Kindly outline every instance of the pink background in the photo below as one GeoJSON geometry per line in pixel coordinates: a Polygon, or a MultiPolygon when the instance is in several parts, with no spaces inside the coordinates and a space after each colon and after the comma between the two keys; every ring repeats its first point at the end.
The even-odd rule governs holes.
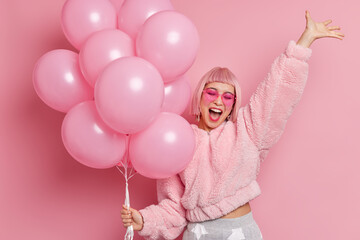
{"type": "MultiPolygon", "coordinates": [[[[189,17],[197,27],[200,34],[201,42],[198,58],[189,72],[193,90],[201,75],[214,66],[228,66],[238,77],[243,90],[242,107],[246,104],[257,85],[266,75],[273,61],[285,49],[290,39],[297,41],[305,27],[305,9],[309,10],[312,17],[317,21],[333,20],[332,26],[340,25],[345,36],[343,41],[333,38],[319,39],[311,46],[313,53],[309,62],[310,66],[309,79],[302,99],[289,120],[284,135],[272,149],[262,166],[258,180],[263,193],[249,204],[266,240],[291,239],[359,239],[360,191],[360,171],[359,123],[360,117],[359,76],[356,70],[360,67],[359,54],[360,35],[358,31],[360,20],[358,0],[332,1],[318,0],[291,1],[279,0],[268,1],[210,0],[172,0],[175,9],[189,17]]],[[[0,54],[0,115],[0,239],[13,240],[23,239],[34,240],[77,240],[122,239],[125,231],[120,218],[120,211],[124,198],[124,181],[122,176],[115,168],[104,170],[91,169],[75,161],[66,151],[61,140],[60,130],[64,114],[50,108],[42,102],[33,89],[32,80],[32,70],[37,59],[50,50],[62,48],[75,50],[66,40],[60,25],[60,12],[65,0],[2,0],[0,10],[0,54]]],[[[138,175],[130,181],[130,197],[133,208],[139,209],[156,202],[155,181],[138,175]]],[[[183,116],[191,121],[187,113],[183,116]]]]}

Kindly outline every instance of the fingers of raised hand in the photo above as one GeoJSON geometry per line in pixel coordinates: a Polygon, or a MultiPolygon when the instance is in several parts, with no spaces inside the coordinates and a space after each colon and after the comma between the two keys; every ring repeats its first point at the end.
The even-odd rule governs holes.
{"type": "Polygon", "coordinates": [[[329,19],[329,20],[324,21],[322,22],[325,26],[331,23],[333,21],[329,19]]]}
{"type": "Polygon", "coordinates": [[[333,22],[332,21],[331,19],[321,22],[315,22],[311,19],[309,11],[306,10],[307,26],[307,28],[311,29],[311,31],[315,39],[319,38],[328,37],[338,38],[338,39],[342,40],[344,36],[345,35],[341,33],[333,30],[340,30],[340,26],[326,26],[333,22]]]}
{"type": "Polygon", "coordinates": [[[336,30],[340,30],[340,27],[338,26],[334,26],[326,28],[329,30],[329,37],[333,37],[341,39],[344,37],[344,34],[343,34],[339,32],[333,31],[336,30]]]}
{"type": "Polygon", "coordinates": [[[328,30],[340,30],[340,27],[338,26],[331,26],[333,27],[328,27],[328,30]]]}
{"type": "Polygon", "coordinates": [[[344,36],[344,34],[337,32],[333,32],[333,33],[331,37],[337,38],[342,40],[344,36]]]}
{"type": "Polygon", "coordinates": [[[322,37],[332,37],[337,38],[342,40],[342,39],[344,36],[345,35],[339,32],[334,31],[336,30],[340,30],[341,29],[340,26],[331,26],[327,27],[326,25],[330,23],[332,21],[330,20],[323,22],[317,24],[318,27],[317,28],[319,34],[319,38],[322,37]]]}

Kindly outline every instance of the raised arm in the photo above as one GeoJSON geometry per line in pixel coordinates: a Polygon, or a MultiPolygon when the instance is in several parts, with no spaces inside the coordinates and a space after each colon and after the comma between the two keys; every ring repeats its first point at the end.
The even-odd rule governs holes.
{"type": "Polygon", "coordinates": [[[331,37],[341,39],[344,35],[334,31],[340,29],[340,27],[327,27],[331,20],[323,22],[313,22],[308,11],[306,11],[306,18],[307,24],[305,30],[298,41],[290,41],[285,51],[280,56],[276,58],[267,77],[260,83],[255,92],[250,99],[249,103],[243,109],[243,115],[247,130],[249,135],[259,150],[263,152],[262,156],[266,156],[267,150],[278,141],[285,127],[287,121],[300,99],[306,84],[308,73],[308,60],[311,56],[312,50],[308,48],[314,40],[325,37],[331,37]]]}
{"type": "Polygon", "coordinates": [[[275,59],[267,76],[258,86],[255,92],[251,97],[249,103],[243,109],[243,115],[246,128],[250,137],[260,151],[267,150],[278,141],[285,127],[285,125],[294,108],[299,101],[303,92],[308,76],[308,60],[312,53],[311,49],[298,45],[291,39],[286,49],[280,56],[275,59]]]}

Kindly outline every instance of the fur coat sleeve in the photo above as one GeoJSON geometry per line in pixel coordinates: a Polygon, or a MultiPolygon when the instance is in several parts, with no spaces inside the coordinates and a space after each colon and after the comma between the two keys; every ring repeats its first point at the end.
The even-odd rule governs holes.
{"type": "Polygon", "coordinates": [[[271,147],[278,141],[284,130],[287,121],[301,97],[307,81],[309,67],[307,62],[311,55],[312,50],[297,44],[292,39],[283,53],[275,59],[267,76],[258,86],[255,92],[251,97],[249,103],[243,108],[243,117],[249,136],[262,154],[263,158],[271,147]]]}

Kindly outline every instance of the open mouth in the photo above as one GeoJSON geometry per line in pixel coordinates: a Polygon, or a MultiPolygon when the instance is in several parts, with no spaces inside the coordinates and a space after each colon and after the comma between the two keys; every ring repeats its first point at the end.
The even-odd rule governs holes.
{"type": "Polygon", "coordinates": [[[209,116],[210,120],[215,121],[215,122],[219,120],[222,114],[222,110],[215,108],[210,108],[209,111],[209,116]]]}

